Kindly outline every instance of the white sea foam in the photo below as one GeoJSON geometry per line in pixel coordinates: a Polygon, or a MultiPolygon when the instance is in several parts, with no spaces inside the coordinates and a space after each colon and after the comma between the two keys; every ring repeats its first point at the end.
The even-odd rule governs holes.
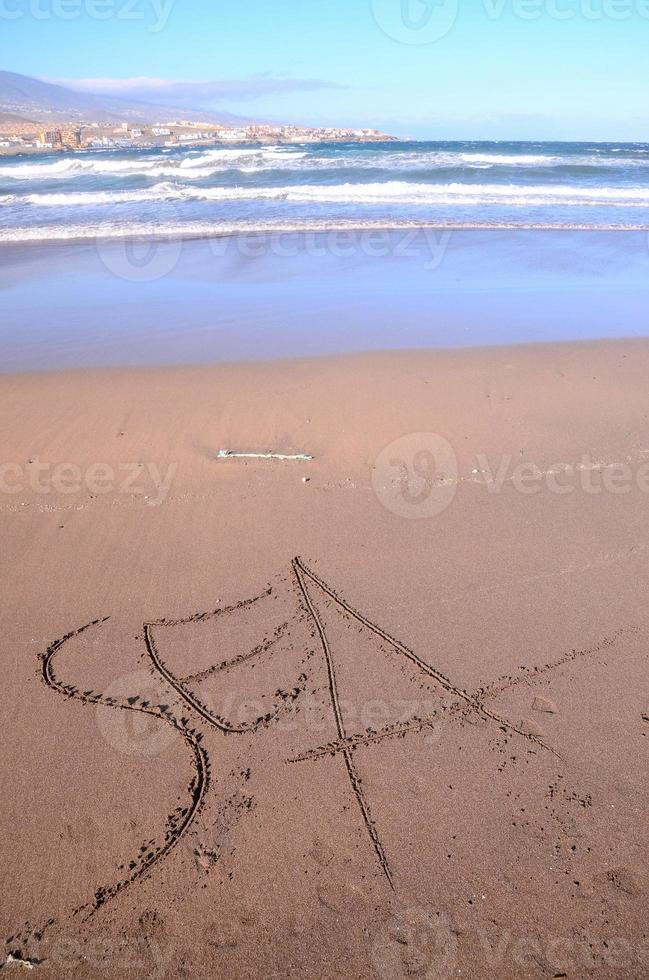
{"type": "Polygon", "coordinates": [[[555,156],[523,154],[470,153],[461,153],[460,156],[463,161],[469,163],[504,164],[523,165],[527,166],[566,162],[565,158],[555,156]]]}
{"type": "Polygon", "coordinates": [[[161,240],[226,237],[256,234],[317,234],[331,232],[368,232],[373,231],[416,232],[424,229],[437,230],[510,230],[515,231],[536,230],[629,232],[649,233],[649,224],[572,223],[568,222],[532,222],[524,221],[514,222],[479,220],[472,221],[338,220],[271,221],[265,222],[254,220],[234,222],[206,221],[145,222],[139,221],[56,225],[22,226],[11,228],[0,228],[0,245],[74,241],[126,239],[161,240]]]}
{"type": "Polygon", "coordinates": [[[176,147],[158,151],[107,151],[0,160],[0,241],[136,235],[218,234],[242,221],[248,229],[306,222],[307,229],[334,228],[352,220],[356,226],[404,227],[445,223],[448,227],[583,227],[639,227],[649,207],[649,152],[646,147],[577,145],[568,150],[552,144],[464,144],[235,146],[176,147]]]}
{"type": "Polygon", "coordinates": [[[55,193],[38,193],[21,196],[13,195],[12,202],[18,204],[25,204],[41,207],[76,207],[110,205],[125,203],[132,203],[177,198],[183,196],[182,188],[167,192],[164,188],[171,185],[159,185],[148,189],[125,191],[111,191],[55,193]]]}
{"type": "Polygon", "coordinates": [[[480,170],[498,167],[519,168],[525,173],[538,168],[583,167],[601,168],[612,167],[647,167],[647,159],[642,150],[611,149],[603,154],[595,152],[568,154],[499,153],[491,150],[473,151],[446,149],[406,149],[399,151],[369,146],[360,150],[324,151],[317,147],[308,149],[283,146],[256,146],[182,150],[176,149],[161,153],[131,153],[126,159],[113,153],[85,153],[53,160],[49,157],[42,160],[33,158],[6,163],[0,166],[0,179],[16,181],[61,180],[70,181],[91,178],[123,178],[132,177],[200,180],[230,169],[250,173],[267,170],[307,171],[340,170],[363,171],[367,170],[418,171],[459,168],[480,170]]]}
{"type": "Polygon", "coordinates": [[[67,157],[54,161],[49,160],[0,166],[0,177],[23,181],[62,179],[68,180],[85,177],[176,176],[188,179],[206,177],[223,170],[238,169],[243,166],[253,169],[269,169],[295,163],[307,156],[306,152],[276,147],[243,148],[221,148],[204,151],[189,151],[187,155],[177,160],[144,153],[120,159],[104,154],[67,157]]]}
{"type": "Polygon", "coordinates": [[[273,187],[269,186],[196,187],[179,183],[164,182],[145,189],[9,195],[9,203],[43,207],[94,206],[155,201],[270,201],[303,204],[446,206],[504,205],[513,206],[602,206],[649,207],[649,186],[630,187],[555,185],[440,183],[416,183],[404,181],[388,181],[363,184],[350,183],[326,185],[308,184],[273,187]]]}

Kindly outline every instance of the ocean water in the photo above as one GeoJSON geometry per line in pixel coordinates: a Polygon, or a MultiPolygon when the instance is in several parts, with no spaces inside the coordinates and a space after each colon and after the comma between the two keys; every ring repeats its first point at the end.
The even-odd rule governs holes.
{"type": "Polygon", "coordinates": [[[649,230],[649,144],[402,142],[398,143],[253,146],[103,151],[38,157],[0,158],[0,243],[124,237],[205,237],[259,230],[317,230],[443,226],[454,228],[488,227],[649,230]]]}
{"type": "Polygon", "coordinates": [[[359,145],[248,146],[144,151],[112,151],[0,160],[0,371],[99,365],[189,363],[338,353],[389,348],[466,346],[649,335],[649,144],[384,143],[359,145]]]}

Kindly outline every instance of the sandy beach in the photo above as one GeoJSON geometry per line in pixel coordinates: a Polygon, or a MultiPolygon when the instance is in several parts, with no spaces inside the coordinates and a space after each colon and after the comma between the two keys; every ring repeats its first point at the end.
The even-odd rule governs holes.
{"type": "Polygon", "coordinates": [[[631,340],[439,351],[416,350],[198,367],[121,368],[2,375],[1,384],[0,522],[3,554],[2,706],[4,750],[0,915],[7,976],[31,966],[43,977],[487,977],[649,977],[647,828],[649,700],[646,678],[649,341],[631,340]],[[312,458],[217,457],[220,450],[312,458]]]}

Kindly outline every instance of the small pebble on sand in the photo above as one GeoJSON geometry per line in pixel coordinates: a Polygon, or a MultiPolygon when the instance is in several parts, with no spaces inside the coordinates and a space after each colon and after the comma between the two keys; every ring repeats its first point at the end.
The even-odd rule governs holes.
{"type": "Polygon", "coordinates": [[[557,713],[557,706],[551,701],[541,697],[535,697],[532,706],[533,710],[550,714],[554,714],[557,713]]]}

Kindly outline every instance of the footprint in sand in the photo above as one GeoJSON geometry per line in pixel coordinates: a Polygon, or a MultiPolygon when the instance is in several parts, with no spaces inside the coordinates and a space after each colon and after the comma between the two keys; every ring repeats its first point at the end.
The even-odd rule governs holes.
{"type": "Polygon", "coordinates": [[[335,860],[335,854],[334,849],[323,843],[319,838],[314,838],[313,844],[309,852],[309,856],[319,865],[324,868],[330,865],[335,860]]]}
{"type": "Polygon", "coordinates": [[[340,914],[351,912],[366,904],[366,895],[360,887],[349,882],[340,883],[336,881],[324,881],[317,886],[317,897],[321,905],[333,912],[340,914]]]}
{"type": "Polygon", "coordinates": [[[526,735],[541,739],[545,737],[544,733],[540,726],[535,721],[523,718],[520,722],[519,728],[526,735]]]}
{"type": "Polygon", "coordinates": [[[631,898],[638,898],[645,890],[645,884],[641,875],[632,869],[625,867],[619,867],[608,870],[605,874],[596,877],[594,882],[605,888],[611,888],[631,898]]]}
{"type": "Polygon", "coordinates": [[[538,696],[535,697],[531,708],[535,711],[550,714],[556,714],[558,709],[553,701],[538,696]]]}

